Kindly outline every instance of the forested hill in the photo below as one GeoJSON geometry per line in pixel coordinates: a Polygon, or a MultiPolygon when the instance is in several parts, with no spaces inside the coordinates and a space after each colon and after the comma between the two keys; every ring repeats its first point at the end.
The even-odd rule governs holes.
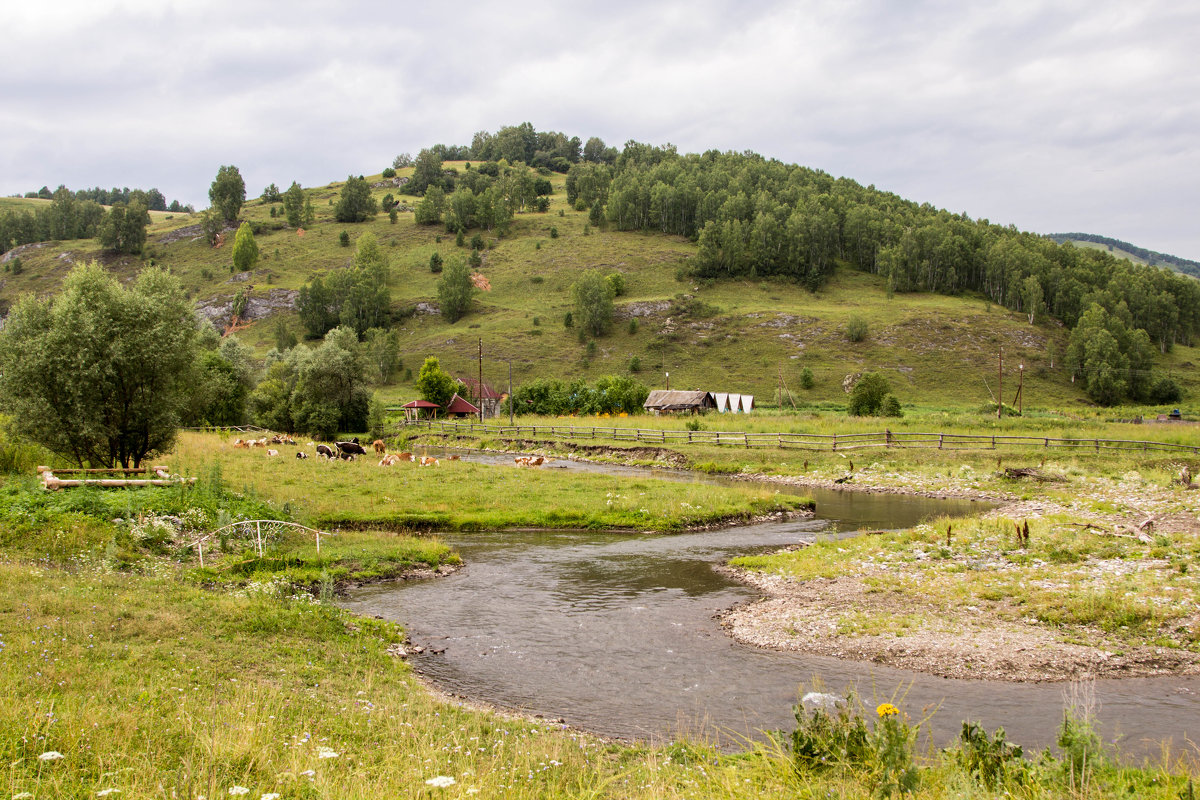
{"type": "Polygon", "coordinates": [[[1060,244],[1067,242],[1087,242],[1104,246],[1111,252],[1118,251],[1117,254],[1125,253],[1151,266],[1164,265],[1184,274],[1200,277],[1200,262],[1142,248],[1124,241],[1099,235],[1079,232],[1048,234],[1049,238],[1060,244]]]}
{"type": "Polygon", "coordinates": [[[1200,283],[1176,273],[1137,265],[1103,251],[1058,244],[1044,237],[917,203],[822,172],[749,154],[715,153],[680,155],[671,148],[652,147],[629,142],[613,166],[601,163],[573,164],[567,176],[568,201],[585,205],[602,204],[608,221],[621,230],[659,231],[687,236],[699,244],[694,270],[702,277],[780,276],[795,279],[814,289],[822,285],[838,260],[886,278],[890,291],[978,292],[1000,305],[1035,317],[1046,310],[1072,328],[1094,303],[1128,327],[1143,330],[1164,352],[1176,342],[1190,343],[1200,330],[1200,283]]]}
{"type": "MultiPolygon", "coordinates": [[[[540,338],[546,308],[573,325],[569,307],[554,305],[572,294],[586,268],[612,268],[640,290],[637,309],[676,307],[661,280],[689,281],[693,292],[722,295],[732,338],[744,328],[745,286],[786,283],[826,291],[834,274],[853,274],[892,297],[910,292],[982,298],[1025,316],[1031,326],[1052,315],[1073,331],[1063,361],[1098,402],[1151,398],[1155,348],[1165,355],[1177,344],[1192,345],[1200,331],[1200,283],[1188,276],[1118,258],[1101,247],[1079,247],[917,202],[814,169],[746,152],[679,153],[676,148],[629,141],[619,150],[600,141],[535,130],[529,123],[476,135],[470,145],[432,145],[413,158],[404,153],[378,175],[315,188],[269,186],[250,203],[238,167],[222,165],[209,191],[214,206],[199,214],[164,214],[151,231],[150,194],[135,191],[106,210],[97,201],[61,187],[48,198],[0,202],[0,252],[48,241],[93,240],[70,255],[29,247],[4,259],[9,276],[0,289],[12,296],[26,288],[44,291],[61,262],[103,249],[105,259],[161,263],[187,279],[201,302],[232,293],[220,273],[252,274],[231,252],[241,252],[252,266],[261,247],[265,283],[297,293],[294,308],[309,337],[321,338],[335,325],[351,325],[361,337],[374,328],[399,327],[409,316],[431,331],[434,323],[414,309],[430,309],[442,263],[481,271],[478,291],[498,290],[476,305],[438,302],[449,326],[466,313],[480,315],[468,325],[521,325],[499,310],[537,296],[532,325],[540,338]],[[381,268],[347,270],[349,245],[369,231],[381,268]],[[408,265],[405,282],[389,282],[388,260],[408,265]],[[504,295],[501,267],[525,283],[504,295]],[[580,240],[557,241],[578,225],[580,240]],[[558,251],[578,248],[572,261],[558,251]],[[393,193],[414,195],[411,206],[393,193]]],[[[664,334],[639,355],[655,352],[665,372],[664,350],[675,341],[664,334]]],[[[605,319],[587,333],[611,342],[612,319],[605,319]]],[[[631,310],[630,337],[648,336],[631,310]]],[[[819,294],[795,305],[824,302],[819,294]]],[[[680,314],[664,312],[664,326],[680,314]]]]}

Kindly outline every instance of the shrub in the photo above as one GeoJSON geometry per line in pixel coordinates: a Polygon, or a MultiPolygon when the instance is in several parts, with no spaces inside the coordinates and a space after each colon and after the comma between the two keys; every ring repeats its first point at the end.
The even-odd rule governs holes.
{"type": "Polygon", "coordinates": [[[606,279],[612,288],[615,297],[620,297],[624,295],[626,290],[625,277],[620,273],[615,272],[607,275],[606,279]]]}
{"type": "Polygon", "coordinates": [[[1151,403],[1158,404],[1179,402],[1182,398],[1182,390],[1178,383],[1172,378],[1168,376],[1160,376],[1151,387],[1148,398],[1151,403]]]}
{"type": "Polygon", "coordinates": [[[457,247],[463,247],[465,242],[465,236],[463,231],[460,228],[457,232],[455,243],[457,247]]]}
{"type": "Polygon", "coordinates": [[[849,407],[849,413],[854,416],[875,416],[879,415],[886,397],[891,393],[890,383],[878,373],[868,372],[862,375],[852,390],[849,407]]]}
{"type": "Polygon", "coordinates": [[[350,236],[348,231],[343,230],[339,235],[339,244],[343,247],[349,247],[350,243],[350,236]]]}
{"type": "Polygon", "coordinates": [[[573,314],[570,312],[566,312],[564,319],[564,327],[568,329],[572,329],[574,325],[573,314]]]}
{"type": "Polygon", "coordinates": [[[386,179],[390,179],[395,177],[396,173],[395,169],[391,167],[387,167],[382,171],[381,176],[386,179]]]}
{"type": "Polygon", "coordinates": [[[815,381],[813,373],[811,369],[806,366],[802,371],[800,377],[800,385],[802,389],[808,390],[813,388],[815,384],[815,381]]]}
{"type": "Polygon", "coordinates": [[[398,218],[398,214],[397,209],[393,208],[388,211],[388,216],[390,224],[396,224],[398,218]]]}
{"type": "Polygon", "coordinates": [[[628,370],[632,373],[639,373],[641,368],[640,363],[640,358],[637,356],[635,356],[630,359],[628,370]]]}
{"type": "Polygon", "coordinates": [[[898,418],[904,416],[898,399],[894,395],[888,394],[884,400],[881,407],[881,416],[898,418]]]}
{"type": "Polygon", "coordinates": [[[429,267],[431,272],[436,274],[442,272],[444,263],[442,256],[439,253],[435,252],[431,256],[429,262],[429,267]]]}
{"type": "Polygon", "coordinates": [[[639,320],[635,317],[630,319],[628,326],[628,332],[630,335],[634,335],[638,332],[639,326],[639,320]]]}
{"type": "Polygon", "coordinates": [[[549,234],[550,238],[554,239],[558,237],[558,229],[555,227],[551,227],[549,234]]]}
{"type": "Polygon", "coordinates": [[[479,250],[473,248],[468,258],[468,265],[473,269],[479,269],[482,265],[482,258],[479,250]]]}
{"type": "Polygon", "coordinates": [[[23,264],[20,257],[14,257],[10,263],[12,275],[20,275],[23,271],[23,264]]]}
{"type": "Polygon", "coordinates": [[[484,249],[486,245],[483,237],[480,233],[476,233],[471,237],[470,246],[473,250],[480,250],[484,249]]]}
{"type": "Polygon", "coordinates": [[[864,341],[867,338],[869,331],[867,322],[862,318],[858,316],[851,316],[847,322],[845,330],[845,334],[848,341],[856,343],[864,341]]]}

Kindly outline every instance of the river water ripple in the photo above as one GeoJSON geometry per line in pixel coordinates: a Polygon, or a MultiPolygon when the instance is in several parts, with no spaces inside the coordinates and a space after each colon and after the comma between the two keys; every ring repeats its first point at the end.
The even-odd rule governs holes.
{"type": "MultiPolygon", "coordinates": [[[[732,642],[713,618],[718,612],[756,597],[755,591],[715,573],[711,566],[735,555],[774,549],[835,531],[907,527],[931,515],[981,511],[978,503],[844,492],[804,492],[817,496],[818,518],[751,525],[707,532],[644,536],[590,532],[501,532],[446,535],[443,539],[462,554],[467,567],[451,577],[366,587],[353,591],[342,605],[358,613],[379,616],[403,623],[413,641],[444,652],[413,658],[417,671],[451,694],[553,719],[605,735],[661,741],[683,733],[719,739],[727,745],[768,730],[794,727],[792,708],[801,693],[818,686],[840,694],[853,687],[869,706],[890,699],[916,719],[934,714],[924,728],[938,746],[950,742],[966,718],[1007,730],[1009,740],[1030,747],[1051,746],[1070,686],[955,680],[835,658],[760,650],[732,642]]],[[[1089,685],[1104,736],[1130,754],[1158,754],[1167,738],[1180,750],[1199,727],[1200,678],[1105,679],[1089,685]]],[[[605,471],[644,477],[649,471],[603,467],[605,471]]],[[[669,472],[670,479],[697,479],[669,472]]]]}

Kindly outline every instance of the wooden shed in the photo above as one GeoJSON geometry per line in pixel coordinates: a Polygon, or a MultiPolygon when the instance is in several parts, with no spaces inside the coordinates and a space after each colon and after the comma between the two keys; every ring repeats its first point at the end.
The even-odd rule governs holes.
{"type": "Polygon", "coordinates": [[[707,410],[716,408],[717,404],[712,394],[701,390],[686,391],[678,390],[652,390],[643,406],[648,411],[656,415],[666,413],[686,413],[697,414],[707,410]]]}
{"type": "Polygon", "coordinates": [[[456,392],[445,410],[447,417],[459,417],[478,416],[480,409],[461,397],[456,392]]]}

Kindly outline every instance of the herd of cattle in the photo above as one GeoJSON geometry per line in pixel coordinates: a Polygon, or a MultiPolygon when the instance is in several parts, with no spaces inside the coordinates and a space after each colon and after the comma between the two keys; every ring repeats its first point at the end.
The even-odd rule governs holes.
{"type": "MultiPolygon", "coordinates": [[[[306,446],[315,447],[315,457],[333,461],[338,460],[353,461],[359,456],[367,456],[367,450],[355,436],[347,441],[336,441],[333,446],[308,442],[306,446]]],[[[370,444],[375,454],[382,456],[378,466],[391,466],[405,462],[416,463],[422,466],[437,466],[440,462],[436,457],[426,456],[417,456],[410,452],[388,454],[384,440],[376,440],[370,444]]],[[[266,457],[276,457],[280,455],[279,450],[268,446],[272,444],[281,444],[296,445],[294,438],[284,434],[277,434],[272,436],[255,439],[236,439],[233,443],[234,447],[244,448],[261,447],[266,448],[266,457]]],[[[519,456],[514,459],[517,466],[538,467],[544,463],[544,456],[519,456]]],[[[307,459],[311,456],[304,450],[297,450],[295,455],[297,459],[307,459]]],[[[457,455],[451,455],[448,460],[455,461],[461,458],[457,455]]]]}

